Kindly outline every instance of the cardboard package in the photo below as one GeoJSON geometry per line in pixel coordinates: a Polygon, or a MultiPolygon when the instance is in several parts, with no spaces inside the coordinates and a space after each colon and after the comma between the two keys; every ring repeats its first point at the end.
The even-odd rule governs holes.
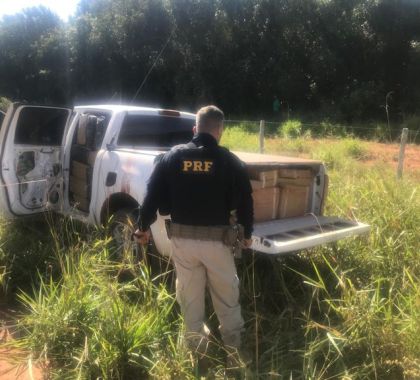
{"type": "Polygon", "coordinates": [[[279,203],[280,189],[276,187],[270,188],[262,188],[253,192],[254,210],[254,221],[258,223],[258,222],[262,222],[272,220],[277,218],[279,203]]]}
{"type": "Polygon", "coordinates": [[[90,180],[92,169],[91,171],[91,166],[77,161],[72,161],[71,166],[71,175],[76,178],[88,182],[86,181],[90,180]]]}
{"type": "Polygon", "coordinates": [[[74,161],[87,164],[93,167],[96,159],[97,153],[97,151],[90,150],[90,149],[84,146],[80,145],[72,145],[71,152],[71,160],[74,161]]]}
{"type": "Polygon", "coordinates": [[[278,215],[279,218],[283,218],[304,216],[308,211],[310,188],[309,186],[297,186],[287,185],[280,187],[281,193],[279,202],[278,215]]]}
{"type": "Polygon", "coordinates": [[[77,144],[85,146],[94,149],[96,145],[95,141],[96,133],[96,128],[97,120],[96,116],[83,114],[80,118],[77,128],[77,134],[76,138],[77,144]]]}
{"type": "Polygon", "coordinates": [[[80,118],[77,128],[77,134],[76,138],[77,144],[82,145],[86,145],[87,141],[87,129],[88,119],[87,115],[82,115],[80,118]]]}
{"type": "Polygon", "coordinates": [[[89,165],[93,168],[96,158],[97,154],[97,151],[91,151],[88,153],[87,160],[88,165],[89,165]]]}
{"type": "Polygon", "coordinates": [[[89,199],[90,197],[90,188],[85,181],[72,176],[70,176],[69,186],[70,192],[71,192],[79,197],[89,199]]]}
{"type": "Polygon", "coordinates": [[[263,183],[261,181],[257,180],[250,180],[251,186],[253,191],[255,191],[259,190],[263,188],[263,183]]]}
{"type": "Polygon", "coordinates": [[[278,170],[278,173],[279,177],[284,178],[294,178],[292,179],[301,178],[312,178],[313,174],[311,170],[309,169],[295,169],[283,168],[278,170]]]}
{"type": "Polygon", "coordinates": [[[289,185],[296,186],[309,186],[313,183],[314,179],[314,175],[310,169],[279,169],[279,173],[278,184],[280,186],[285,186],[289,185]]]}
{"type": "Polygon", "coordinates": [[[278,178],[278,170],[266,170],[262,171],[258,169],[253,169],[249,171],[249,176],[251,180],[255,181],[259,181],[260,183],[259,185],[263,188],[268,188],[277,186],[278,178]]]}

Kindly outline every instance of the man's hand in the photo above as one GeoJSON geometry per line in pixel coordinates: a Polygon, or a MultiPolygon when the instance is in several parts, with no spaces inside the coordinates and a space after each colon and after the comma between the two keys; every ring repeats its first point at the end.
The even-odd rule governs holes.
{"type": "Polygon", "coordinates": [[[251,247],[252,243],[252,239],[244,239],[242,242],[243,247],[246,248],[246,249],[251,247]]]}
{"type": "Polygon", "coordinates": [[[138,228],[134,233],[133,235],[136,242],[141,245],[145,245],[149,243],[151,234],[150,235],[150,230],[146,231],[140,231],[138,228]]]}

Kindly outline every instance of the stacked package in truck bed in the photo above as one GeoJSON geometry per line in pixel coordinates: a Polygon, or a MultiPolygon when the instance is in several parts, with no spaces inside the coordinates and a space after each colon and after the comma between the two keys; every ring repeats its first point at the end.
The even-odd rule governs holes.
{"type": "Polygon", "coordinates": [[[254,218],[255,222],[262,222],[270,220],[302,216],[309,212],[310,194],[314,176],[311,169],[280,169],[264,170],[253,168],[255,169],[249,169],[249,173],[253,190],[254,208],[254,218]]]}

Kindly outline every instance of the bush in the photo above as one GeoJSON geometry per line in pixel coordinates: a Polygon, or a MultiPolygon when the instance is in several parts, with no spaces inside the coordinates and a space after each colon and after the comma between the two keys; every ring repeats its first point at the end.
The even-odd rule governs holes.
{"type": "Polygon", "coordinates": [[[0,97],[0,111],[6,112],[8,107],[10,104],[11,103],[10,100],[4,97],[0,97]]]}
{"type": "Polygon", "coordinates": [[[289,120],[281,124],[278,130],[278,134],[286,138],[292,138],[290,139],[301,137],[303,133],[303,129],[302,122],[298,120],[289,120]]]}
{"type": "Polygon", "coordinates": [[[91,241],[100,236],[98,233],[92,234],[92,229],[86,225],[68,218],[60,217],[54,214],[43,214],[43,215],[5,221],[0,220],[0,298],[13,299],[17,290],[30,291],[33,286],[37,287],[40,279],[38,274],[58,276],[60,264],[57,260],[57,252],[70,247],[77,247],[81,239],[91,241]]]}
{"type": "Polygon", "coordinates": [[[359,140],[348,138],[349,139],[345,139],[340,142],[343,147],[344,153],[346,155],[353,158],[358,160],[367,158],[368,155],[367,150],[363,145],[363,143],[359,140]]]}
{"type": "Polygon", "coordinates": [[[230,149],[258,152],[259,148],[259,137],[257,133],[251,133],[244,130],[239,126],[236,126],[225,129],[221,141],[221,145],[225,146],[230,149]]]}
{"type": "Polygon", "coordinates": [[[347,132],[346,127],[339,124],[335,124],[328,121],[323,121],[319,124],[315,125],[311,127],[311,130],[314,136],[321,137],[343,137],[347,136],[347,132]]]}
{"type": "Polygon", "coordinates": [[[386,123],[377,123],[373,125],[372,137],[373,139],[379,142],[388,142],[392,139],[391,137],[391,133],[386,123]]]}
{"type": "Polygon", "coordinates": [[[18,288],[28,290],[38,281],[38,276],[37,271],[44,273],[51,272],[51,264],[54,260],[53,254],[54,244],[51,240],[51,236],[48,225],[43,218],[29,218],[22,220],[0,221],[0,299],[3,298],[13,297],[13,294],[18,288]]]}
{"type": "Polygon", "coordinates": [[[240,121],[242,122],[236,121],[225,121],[224,123],[225,131],[224,133],[233,129],[238,129],[247,133],[251,134],[255,133],[259,133],[260,125],[259,127],[259,122],[255,121],[240,121]]]}
{"type": "Polygon", "coordinates": [[[312,158],[317,159],[321,161],[326,165],[329,170],[338,170],[344,167],[346,162],[346,156],[342,149],[341,149],[335,145],[330,146],[325,144],[321,146],[312,152],[312,158]]]}
{"type": "Polygon", "coordinates": [[[401,127],[403,128],[407,128],[415,131],[420,130],[420,116],[415,114],[407,117],[404,120],[401,127]]]}

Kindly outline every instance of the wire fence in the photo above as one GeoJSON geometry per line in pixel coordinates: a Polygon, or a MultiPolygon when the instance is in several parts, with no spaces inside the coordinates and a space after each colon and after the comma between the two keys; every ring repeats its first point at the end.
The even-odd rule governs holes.
{"type": "Polygon", "coordinates": [[[294,139],[299,138],[309,139],[324,138],[337,138],[354,137],[372,141],[387,143],[396,143],[400,145],[398,155],[397,178],[401,178],[403,173],[406,144],[420,144],[420,127],[416,130],[405,128],[391,128],[386,125],[378,125],[377,127],[363,126],[351,126],[339,125],[328,123],[302,123],[298,121],[292,121],[284,123],[268,121],[226,120],[224,125],[228,129],[239,129],[241,133],[245,132],[253,137],[249,140],[246,135],[239,135],[243,141],[237,141],[239,137],[235,137],[234,143],[246,143],[248,148],[261,153],[265,153],[265,145],[266,139],[272,139],[286,137],[287,139],[278,140],[283,143],[290,138],[294,139]]]}
{"type": "MultiPolygon", "coordinates": [[[[269,138],[282,137],[304,137],[321,138],[334,137],[338,138],[345,137],[353,137],[387,143],[395,143],[400,142],[403,127],[397,128],[388,126],[384,124],[380,124],[376,126],[358,126],[335,124],[326,122],[318,123],[303,123],[292,121],[290,123],[269,121],[264,121],[264,136],[269,138]]],[[[224,125],[228,128],[239,128],[245,132],[258,134],[260,133],[261,121],[243,120],[226,120],[224,125]]],[[[408,129],[407,144],[420,144],[420,127],[416,130],[408,129]]]]}

